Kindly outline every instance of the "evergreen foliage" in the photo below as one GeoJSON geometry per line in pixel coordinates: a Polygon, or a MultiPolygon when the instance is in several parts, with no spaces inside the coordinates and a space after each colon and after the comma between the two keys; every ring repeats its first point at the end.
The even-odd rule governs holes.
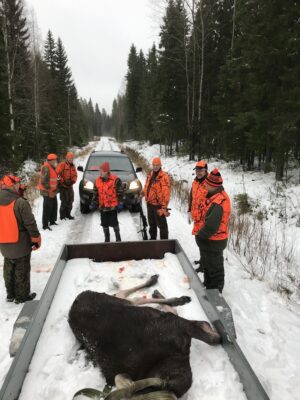
{"type": "MultiPolygon", "coordinates": [[[[39,46],[30,46],[30,40],[29,25],[24,15],[23,6],[23,0],[0,0],[0,139],[1,143],[0,162],[0,175],[8,171],[15,171],[25,159],[31,158],[39,162],[43,160],[49,151],[63,155],[68,147],[75,145],[80,146],[86,143],[88,139],[102,134],[102,115],[97,104],[94,109],[91,99],[88,103],[84,100],[79,99],[64,46],[60,37],[56,41],[50,29],[47,34],[42,55],[38,50],[39,46]]],[[[33,42],[37,38],[31,38],[33,42]]]]}
{"type": "Polygon", "coordinates": [[[168,0],[160,33],[159,51],[153,46],[145,57],[132,44],[128,58],[128,71],[126,77],[126,92],[114,100],[111,121],[111,131],[117,138],[146,140],[165,144],[169,153],[186,150],[191,159],[207,157],[221,157],[227,160],[238,160],[245,169],[259,168],[267,171],[273,168],[278,179],[282,179],[288,160],[292,157],[300,162],[300,37],[299,26],[300,4],[296,1],[266,0],[250,0],[244,3],[233,0],[221,0],[214,2],[207,0],[168,0]]]}

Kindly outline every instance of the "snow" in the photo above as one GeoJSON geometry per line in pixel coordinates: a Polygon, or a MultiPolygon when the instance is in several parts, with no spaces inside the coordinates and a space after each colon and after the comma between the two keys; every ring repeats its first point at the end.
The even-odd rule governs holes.
{"type": "MultiPolygon", "coordinates": [[[[269,280],[260,281],[252,278],[241,265],[241,260],[230,248],[225,253],[226,280],[223,294],[233,313],[238,343],[269,396],[271,400],[299,400],[300,386],[298,375],[300,364],[300,308],[296,294],[290,300],[273,290],[269,280]]],[[[36,353],[27,378],[30,382],[24,386],[21,399],[50,399],[71,398],[71,394],[82,387],[90,386],[101,389],[105,386],[98,369],[91,366],[78,346],[67,323],[67,311],[77,293],[88,288],[110,291],[116,290],[109,276],[98,272],[99,265],[89,260],[71,260],[63,276],[69,283],[58,291],[46,323],[50,329],[44,332],[40,340],[41,352],[36,353]],[[54,353],[46,359],[46,350],[54,353]]],[[[276,185],[273,173],[246,172],[217,160],[209,160],[209,169],[220,168],[226,189],[233,200],[235,194],[246,192],[258,207],[267,211],[270,220],[263,221],[268,227],[270,234],[282,239],[284,230],[285,240],[293,245],[295,259],[299,270],[300,248],[300,228],[296,226],[299,213],[300,185],[276,185]]],[[[74,221],[58,221],[59,225],[54,227],[52,232],[42,231],[42,248],[32,254],[32,270],[31,277],[32,291],[37,291],[37,299],[41,296],[61,248],[64,243],[100,242],[104,240],[98,213],[80,215],[78,185],[81,176],[81,172],[75,188],[74,221]]],[[[198,341],[192,341],[191,362],[194,375],[193,386],[183,398],[187,399],[224,400],[245,399],[238,377],[221,346],[214,348],[198,341]]],[[[0,387],[12,362],[8,354],[12,327],[23,305],[6,302],[4,282],[1,278],[0,283],[0,387]]],[[[191,262],[199,258],[199,251],[191,234],[191,226],[187,221],[186,208],[176,198],[170,202],[171,215],[168,219],[170,238],[178,239],[191,262]]],[[[168,273],[168,263],[177,264],[174,256],[167,254],[161,265],[159,261],[144,260],[140,262],[138,268],[141,273],[160,270],[159,289],[169,296],[179,296],[192,293],[179,273],[168,273]]],[[[163,157],[158,146],[141,145],[130,141],[130,146],[136,148],[150,162],[153,156],[160,156],[165,170],[170,172],[174,178],[188,181],[189,188],[193,178],[193,163],[186,158],[163,157]]],[[[129,271],[136,269],[135,260],[121,264],[129,274],[120,281],[119,264],[103,263],[100,269],[114,270],[114,281],[118,281],[123,289],[141,278],[139,273],[129,271]]],[[[137,216],[125,211],[119,214],[120,229],[122,240],[139,240],[137,216]]],[[[180,315],[187,318],[206,319],[196,299],[192,296],[193,302],[178,308],[180,315]]],[[[118,143],[103,137],[98,145],[98,149],[118,149],[118,143]]],[[[35,201],[34,212],[41,230],[42,197],[35,201]]],[[[84,165],[86,158],[76,160],[76,164],[84,165]]],[[[145,174],[139,173],[140,181],[145,182],[145,174]]],[[[0,258],[0,269],[4,260],[0,258]]]]}

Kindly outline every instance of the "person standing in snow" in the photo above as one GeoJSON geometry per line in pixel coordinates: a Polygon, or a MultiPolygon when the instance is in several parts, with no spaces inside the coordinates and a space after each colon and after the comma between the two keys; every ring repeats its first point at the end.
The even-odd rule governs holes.
{"type": "Polygon", "coordinates": [[[219,171],[215,168],[205,179],[207,194],[205,199],[201,205],[201,216],[199,221],[195,223],[194,229],[196,234],[196,242],[200,250],[201,258],[201,262],[204,272],[204,286],[208,289],[217,289],[222,292],[224,285],[224,265],[223,252],[227,245],[228,235],[228,229],[231,210],[231,205],[229,197],[222,186],[223,180],[219,171]]]}
{"type": "Polygon", "coordinates": [[[59,178],[59,188],[61,204],[60,207],[60,220],[67,219],[73,220],[75,218],[71,214],[74,197],[74,193],[73,186],[77,180],[77,173],[75,165],[73,163],[74,156],[72,152],[67,152],[65,159],[66,160],[59,163],[56,169],[57,174],[59,178]]]}
{"type": "Polygon", "coordinates": [[[57,225],[56,221],[57,217],[57,197],[56,197],[58,185],[58,177],[56,172],[57,160],[57,155],[52,153],[47,156],[47,161],[43,165],[40,173],[40,177],[38,185],[40,192],[44,199],[43,204],[43,209],[42,224],[44,230],[53,230],[49,227],[52,225],[57,225]]]}
{"type": "Polygon", "coordinates": [[[162,171],[162,165],[159,157],[154,157],[152,161],[152,170],[148,176],[143,190],[140,197],[144,196],[147,204],[147,211],[150,239],[155,241],[157,237],[157,227],[160,231],[160,239],[168,239],[168,226],[166,218],[169,216],[168,207],[171,191],[171,184],[169,176],[166,172],[162,171]]]}
{"type": "Polygon", "coordinates": [[[0,193],[0,248],[1,252],[4,257],[4,264],[3,273],[7,295],[7,301],[10,302],[14,301],[16,304],[31,300],[36,297],[36,293],[30,293],[30,274],[31,264],[30,266],[31,251],[39,248],[41,244],[41,237],[29,204],[20,194],[20,178],[13,175],[5,175],[2,181],[2,189],[0,193]]]}
{"type": "Polygon", "coordinates": [[[108,162],[103,162],[100,166],[100,177],[97,178],[95,183],[93,200],[91,205],[92,209],[96,206],[100,210],[101,222],[105,237],[105,242],[110,242],[110,236],[109,227],[113,228],[115,233],[116,241],[121,241],[118,219],[118,209],[123,209],[123,186],[120,178],[110,173],[110,166],[108,162]]]}
{"type": "MultiPolygon", "coordinates": [[[[192,184],[192,187],[190,192],[188,213],[189,223],[194,222],[192,233],[195,236],[197,232],[197,225],[200,221],[201,215],[201,205],[205,198],[206,198],[207,192],[205,181],[207,174],[208,167],[207,163],[203,160],[197,162],[194,168],[195,172],[196,172],[196,176],[192,184]]],[[[201,253],[200,255],[200,259],[194,262],[195,264],[199,264],[199,266],[196,270],[196,272],[203,272],[203,267],[201,263],[201,253]]]]}

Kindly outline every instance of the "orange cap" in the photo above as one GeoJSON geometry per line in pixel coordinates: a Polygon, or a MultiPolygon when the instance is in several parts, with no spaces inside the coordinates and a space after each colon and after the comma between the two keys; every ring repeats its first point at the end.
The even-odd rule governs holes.
{"type": "Polygon", "coordinates": [[[22,180],[18,177],[13,175],[7,175],[3,177],[2,182],[5,186],[10,187],[11,187],[17,183],[18,183],[22,180]]]}
{"type": "Polygon", "coordinates": [[[203,160],[201,160],[197,162],[194,168],[195,169],[201,169],[203,168],[208,169],[207,163],[203,160]]]}
{"type": "Polygon", "coordinates": [[[73,152],[67,152],[66,157],[68,159],[72,158],[73,160],[74,156],[73,152]]]}
{"type": "Polygon", "coordinates": [[[50,153],[49,155],[48,153],[47,160],[49,161],[53,160],[57,160],[57,158],[58,158],[56,154],[52,153],[50,153]]]}
{"type": "Polygon", "coordinates": [[[152,165],[157,165],[161,166],[162,164],[161,165],[161,161],[160,157],[154,157],[152,160],[152,165]]]}

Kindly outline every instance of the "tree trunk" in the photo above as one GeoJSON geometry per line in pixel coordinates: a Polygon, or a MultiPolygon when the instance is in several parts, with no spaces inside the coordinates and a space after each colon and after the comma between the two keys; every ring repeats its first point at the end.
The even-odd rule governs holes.
{"type": "Polygon", "coordinates": [[[6,57],[7,82],[8,97],[9,105],[10,132],[11,136],[12,144],[12,157],[14,158],[15,154],[14,150],[15,131],[14,112],[12,94],[12,87],[13,69],[12,60],[10,59],[10,55],[9,51],[10,47],[8,35],[7,24],[8,23],[6,13],[7,11],[6,2],[7,1],[3,0],[3,24],[2,29],[4,41],[4,49],[6,57]]]}
{"type": "Polygon", "coordinates": [[[201,131],[201,123],[202,101],[203,90],[204,70],[204,54],[205,56],[204,49],[204,22],[203,17],[202,0],[200,2],[200,8],[201,30],[201,54],[200,73],[199,90],[198,111],[197,125],[198,131],[198,154],[200,158],[200,153],[201,139],[200,141],[201,134],[200,129],[201,131]]]}

